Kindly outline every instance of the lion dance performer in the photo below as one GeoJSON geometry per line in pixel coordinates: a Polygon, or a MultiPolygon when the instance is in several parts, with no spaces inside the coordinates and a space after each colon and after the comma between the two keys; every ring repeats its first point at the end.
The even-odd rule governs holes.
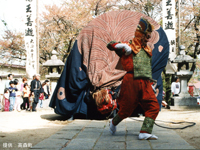
{"type": "Polygon", "coordinates": [[[116,130],[116,126],[124,119],[130,116],[139,103],[143,109],[145,113],[145,118],[139,134],[139,139],[144,140],[157,139],[158,137],[152,134],[153,125],[156,118],[159,112],[159,105],[152,88],[150,80],[152,79],[151,60],[152,54],[152,50],[147,44],[147,43],[151,37],[151,33],[153,30],[153,26],[145,18],[141,18],[138,25],[135,33],[135,37],[129,42],[123,43],[112,41],[107,45],[107,49],[114,50],[121,58],[121,62],[123,69],[127,72],[123,79],[119,96],[117,99],[119,106],[119,110],[117,114],[110,122],[110,133],[115,135],[116,130]]]}

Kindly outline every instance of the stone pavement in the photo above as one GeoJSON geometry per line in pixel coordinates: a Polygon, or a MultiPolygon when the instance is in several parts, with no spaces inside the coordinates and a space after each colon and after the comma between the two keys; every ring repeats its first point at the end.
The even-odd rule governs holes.
{"type": "Polygon", "coordinates": [[[137,121],[127,118],[120,123],[117,127],[117,131],[115,135],[111,135],[109,132],[109,121],[107,120],[100,121],[94,120],[74,120],[59,131],[55,134],[39,143],[31,148],[31,150],[46,149],[46,150],[53,149],[59,150],[76,149],[134,149],[195,149],[191,146],[183,139],[178,135],[177,135],[175,131],[158,127],[155,125],[152,133],[158,136],[158,140],[138,140],[138,136],[142,123],[142,122],[137,121]]]}

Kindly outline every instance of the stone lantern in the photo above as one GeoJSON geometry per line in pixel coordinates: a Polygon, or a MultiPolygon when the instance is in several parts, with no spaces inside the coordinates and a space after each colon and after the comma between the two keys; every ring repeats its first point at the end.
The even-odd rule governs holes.
{"type": "Polygon", "coordinates": [[[48,72],[49,74],[44,76],[46,77],[46,78],[50,80],[51,91],[54,91],[55,88],[58,80],[61,74],[61,67],[65,66],[64,65],[64,63],[60,60],[58,59],[56,55],[58,55],[58,54],[54,49],[52,52],[53,55],[52,55],[50,60],[48,60],[44,63],[43,64],[44,67],[48,67],[48,72]]]}
{"type": "Polygon", "coordinates": [[[176,57],[172,63],[177,63],[178,65],[178,71],[176,73],[180,80],[180,91],[179,96],[172,97],[171,108],[172,109],[176,110],[181,109],[190,108],[196,106],[197,106],[197,99],[195,97],[191,97],[189,93],[188,94],[187,84],[188,86],[188,81],[191,77],[193,74],[193,72],[189,70],[189,63],[191,63],[195,62],[195,58],[194,60],[191,56],[185,54],[185,46],[180,45],[180,54],[176,57]],[[182,68],[185,64],[185,68],[183,70],[182,68]]]}

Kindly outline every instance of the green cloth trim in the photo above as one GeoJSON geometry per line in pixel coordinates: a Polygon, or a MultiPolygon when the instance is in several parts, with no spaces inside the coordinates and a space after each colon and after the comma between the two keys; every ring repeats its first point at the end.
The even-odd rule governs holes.
{"type": "Polygon", "coordinates": [[[145,117],[141,130],[141,131],[145,131],[151,134],[153,129],[154,121],[155,123],[154,119],[147,117],[145,117]]]}
{"type": "Polygon", "coordinates": [[[119,124],[123,119],[120,118],[118,114],[113,118],[112,123],[113,121],[113,125],[115,125],[115,126],[119,124]]]}
{"type": "Polygon", "coordinates": [[[142,48],[139,53],[135,54],[134,52],[133,55],[133,59],[134,71],[133,69],[134,73],[134,78],[152,78],[151,60],[152,60],[151,58],[143,48],[142,48]]]}

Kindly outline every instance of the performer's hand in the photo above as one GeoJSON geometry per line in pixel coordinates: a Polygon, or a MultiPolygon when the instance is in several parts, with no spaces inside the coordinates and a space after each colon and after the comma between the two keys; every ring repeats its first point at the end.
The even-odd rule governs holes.
{"type": "Polygon", "coordinates": [[[107,44],[107,48],[112,51],[115,51],[115,47],[114,46],[118,43],[116,41],[112,41],[107,44]]]}
{"type": "Polygon", "coordinates": [[[125,51],[125,55],[128,55],[132,53],[132,51],[131,46],[130,48],[127,44],[119,43],[120,44],[116,44],[115,47],[115,48],[120,49],[124,49],[125,51]]]}

